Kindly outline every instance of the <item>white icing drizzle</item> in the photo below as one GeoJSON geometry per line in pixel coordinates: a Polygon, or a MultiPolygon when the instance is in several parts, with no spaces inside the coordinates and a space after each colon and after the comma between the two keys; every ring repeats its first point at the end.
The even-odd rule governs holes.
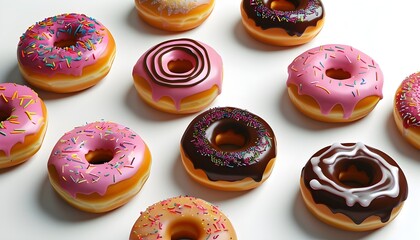
{"type": "Polygon", "coordinates": [[[207,4],[210,0],[140,0],[141,3],[149,1],[151,1],[152,6],[153,5],[157,4],[158,6],[158,11],[161,13],[166,10],[168,15],[175,14],[185,14],[189,12],[192,9],[198,6],[203,4],[207,4]]]}
{"type": "Polygon", "coordinates": [[[322,184],[316,179],[311,180],[310,183],[311,188],[315,190],[324,190],[341,197],[345,199],[346,203],[349,207],[353,206],[357,201],[362,207],[368,207],[373,200],[380,196],[388,196],[394,198],[399,195],[399,181],[398,168],[390,164],[383,158],[379,155],[369,150],[364,144],[359,142],[352,146],[345,146],[339,143],[335,143],[326,151],[319,156],[310,159],[315,174],[322,180],[327,183],[322,184]],[[319,165],[320,161],[322,160],[324,164],[331,165],[341,160],[348,159],[358,159],[362,158],[366,160],[375,162],[380,167],[382,174],[381,180],[371,186],[356,188],[346,188],[339,185],[325,175],[319,165]],[[322,159],[326,155],[330,152],[337,149],[341,149],[334,154],[329,158],[322,159]],[[362,151],[368,156],[356,156],[357,151],[362,151]]]}

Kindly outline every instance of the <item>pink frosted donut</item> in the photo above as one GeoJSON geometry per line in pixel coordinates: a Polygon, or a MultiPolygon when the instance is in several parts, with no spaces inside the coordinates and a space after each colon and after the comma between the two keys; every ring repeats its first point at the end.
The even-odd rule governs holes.
{"type": "Polygon", "coordinates": [[[63,136],[57,143],[52,151],[48,164],[49,179],[54,189],[69,203],[75,207],[88,212],[104,212],[112,210],[123,205],[139,192],[149,175],[151,164],[151,157],[149,149],[143,140],[134,132],[128,128],[112,122],[95,122],[74,129],[63,136]]]}
{"type": "Polygon", "coordinates": [[[399,130],[405,139],[414,146],[420,150],[420,73],[413,73],[404,80],[399,87],[396,92],[394,102],[394,118],[397,126],[399,130]]]}
{"type": "Polygon", "coordinates": [[[381,70],[377,63],[367,55],[360,51],[350,46],[344,45],[324,45],[307,51],[295,58],[288,68],[289,76],[287,82],[289,97],[297,108],[306,115],[315,119],[328,122],[348,122],[357,120],[367,115],[376,105],[382,98],[383,75],[381,70]]]}
{"type": "Polygon", "coordinates": [[[109,71],[115,56],[116,49],[114,40],[111,34],[101,23],[94,19],[82,14],[70,13],[72,14],[63,14],[47,18],[30,27],[20,38],[17,50],[17,54],[20,71],[25,79],[30,83],[35,86],[48,91],[59,92],[73,92],[85,89],[94,85],[107,75],[109,71]]]}
{"type": "Polygon", "coordinates": [[[47,128],[47,111],[44,103],[38,96],[38,94],[28,87],[12,83],[0,83],[0,168],[4,168],[16,165],[25,161],[39,150],[42,144],[47,128]]]}
{"type": "Polygon", "coordinates": [[[141,56],[135,65],[133,71],[134,84],[141,98],[154,108],[167,112],[184,114],[187,113],[197,112],[208,106],[221,92],[223,73],[221,56],[214,49],[203,43],[190,39],[176,39],[163,42],[151,48],[141,56]]]}

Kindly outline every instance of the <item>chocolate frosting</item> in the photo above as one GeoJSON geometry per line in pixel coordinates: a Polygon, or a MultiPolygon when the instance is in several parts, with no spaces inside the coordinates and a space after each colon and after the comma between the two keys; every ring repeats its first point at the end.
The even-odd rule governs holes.
{"type": "Polygon", "coordinates": [[[367,218],[374,215],[378,216],[383,223],[389,220],[393,209],[406,200],[408,193],[407,181],[403,172],[395,161],[391,157],[379,150],[359,143],[347,143],[343,144],[337,144],[323,148],[314,154],[302,170],[302,177],[305,185],[316,204],[325,204],[333,213],[341,213],[349,217],[356,224],[360,224],[367,218]],[[351,166],[356,167],[358,171],[365,172],[370,179],[366,186],[351,186],[339,180],[339,174],[346,171],[351,166]],[[320,168],[325,177],[339,186],[347,189],[355,194],[353,199],[337,195],[337,192],[342,193],[331,185],[326,179],[321,179],[316,172],[320,168]],[[351,149],[350,154],[344,154],[340,155],[344,148],[351,149]],[[372,156],[378,156],[386,162],[383,164],[377,159],[372,160],[372,156]],[[314,182],[319,182],[324,188],[315,187],[314,182]],[[314,159],[320,158],[318,163],[314,165],[314,159]],[[388,173],[388,164],[390,170],[388,173]]]}
{"type": "Polygon", "coordinates": [[[266,167],[270,160],[276,157],[276,142],[274,133],[268,124],[261,118],[247,111],[231,107],[225,107],[223,108],[214,108],[206,111],[196,117],[188,126],[181,140],[181,145],[185,154],[192,162],[194,168],[203,170],[206,174],[209,180],[214,181],[222,180],[227,181],[238,181],[250,177],[257,182],[261,181],[266,167]],[[223,150],[216,144],[215,139],[218,135],[229,131],[233,131],[236,134],[244,137],[245,143],[237,149],[231,150],[223,150]]]}
{"type": "Polygon", "coordinates": [[[282,28],[291,36],[295,35],[300,36],[304,33],[307,27],[312,26],[316,26],[318,21],[324,18],[324,8],[322,2],[319,0],[288,0],[296,6],[296,9],[292,11],[287,11],[273,10],[268,6],[271,1],[257,0],[243,0],[242,6],[248,17],[255,21],[255,24],[259,27],[264,30],[271,28],[282,28]]]}

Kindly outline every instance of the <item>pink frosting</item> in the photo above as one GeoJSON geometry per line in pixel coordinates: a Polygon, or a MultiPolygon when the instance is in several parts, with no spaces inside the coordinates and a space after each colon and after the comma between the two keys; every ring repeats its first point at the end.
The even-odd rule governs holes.
{"type": "Polygon", "coordinates": [[[130,178],[138,172],[144,162],[144,154],[146,146],[143,140],[134,132],[128,128],[116,123],[108,122],[94,122],[84,126],[78,127],[62,136],[53,149],[48,162],[48,166],[54,166],[59,176],[60,185],[64,190],[74,197],[79,193],[88,195],[93,193],[97,193],[103,196],[106,192],[109,186],[130,178]],[[90,164],[86,159],[86,154],[96,150],[106,150],[110,151],[114,154],[112,160],[105,163],[97,164],[90,164]]]}
{"type": "Polygon", "coordinates": [[[5,120],[0,119],[0,151],[4,152],[6,156],[10,156],[12,147],[19,143],[23,143],[26,136],[36,134],[47,121],[44,117],[45,113],[42,107],[42,101],[38,96],[38,94],[28,87],[12,83],[0,83],[0,113],[6,113],[7,116],[1,116],[5,120]]]}
{"type": "Polygon", "coordinates": [[[32,26],[21,36],[17,51],[18,61],[24,66],[39,74],[43,74],[51,76],[57,73],[76,76],[81,76],[84,67],[96,63],[97,61],[106,50],[110,36],[107,33],[107,29],[100,23],[94,19],[82,14],[70,13],[72,14],[63,14],[48,18],[32,26]],[[65,41],[73,42],[70,47],[56,47],[55,43],[65,41]]]}
{"type": "Polygon", "coordinates": [[[327,115],[337,103],[343,107],[345,119],[349,118],[358,102],[363,99],[370,96],[379,96],[382,100],[383,73],[377,63],[367,55],[360,51],[350,46],[344,45],[324,45],[307,51],[295,58],[288,68],[289,77],[287,81],[288,86],[293,85],[298,86],[298,95],[307,95],[313,97],[320,107],[322,114],[327,115]],[[329,77],[325,72],[330,69],[341,69],[351,74],[350,78],[341,80],[329,77]]]}
{"type": "Polygon", "coordinates": [[[175,102],[175,106],[179,111],[181,99],[211,89],[214,85],[218,86],[219,93],[220,95],[223,75],[222,60],[220,56],[214,49],[203,43],[189,39],[174,39],[159,44],[153,47],[143,54],[134,66],[133,74],[142,77],[148,82],[151,87],[153,100],[157,102],[161,98],[166,96],[171,98],[175,102]],[[168,67],[169,62],[178,60],[183,60],[191,63],[192,69],[186,72],[173,72],[168,67]]]}
{"type": "Polygon", "coordinates": [[[395,101],[397,109],[400,115],[403,120],[403,124],[405,128],[413,127],[420,128],[420,73],[414,73],[405,79],[401,84],[400,90],[396,92],[395,101]]]}

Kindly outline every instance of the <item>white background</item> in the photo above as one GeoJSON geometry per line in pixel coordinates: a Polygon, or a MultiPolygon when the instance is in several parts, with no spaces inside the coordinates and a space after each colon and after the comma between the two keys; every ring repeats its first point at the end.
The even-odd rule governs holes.
{"type": "Polygon", "coordinates": [[[99,20],[112,32],[117,44],[117,55],[109,75],[93,88],[74,94],[55,94],[37,90],[49,110],[49,125],[44,142],[39,152],[24,164],[0,171],[0,239],[127,239],[133,224],[141,211],[151,204],[169,197],[187,194],[205,199],[220,207],[233,223],[240,240],[269,239],[408,239],[419,235],[420,169],[419,152],[404,141],[397,131],[392,116],[393,96],[400,82],[410,74],[420,70],[420,46],[416,36],[419,26],[418,11],[420,1],[391,2],[378,0],[358,0],[348,1],[324,0],[326,19],[324,28],[311,43],[291,48],[281,48],[264,45],[249,37],[241,24],[240,0],[218,0],[213,12],[205,23],[193,30],[181,33],[169,33],[149,27],[137,17],[133,0],[62,1],[52,0],[0,0],[0,82],[24,83],[17,67],[16,50],[20,35],[31,25],[47,17],[68,12],[84,13],[99,20]],[[162,113],[149,107],[137,96],[131,76],[132,68],[141,54],[154,45],[166,40],[181,37],[188,37],[207,43],[218,51],[224,62],[223,92],[211,106],[233,106],[246,109],[264,118],[275,131],[278,144],[278,158],[271,176],[263,185],[251,191],[241,192],[223,192],[209,189],[194,182],[186,173],[180,161],[179,142],[186,127],[196,114],[180,116],[162,113]],[[307,211],[299,193],[300,170],[314,152],[334,142],[358,142],[379,148],[394,158],[405,172],[409,186],[409,196],[399,216],[386,227],[373,232],[357,233],[341,231],[321,223],[307,211]],[[151,149],[153,160],[150,177],[139,194],[123,207],[105,214],[90,214],[72,208],[57,195],[49,184],[46,165],[52,148],[61,135],[77,126],[102,119],[118,122],[131,128],[143,138],[151,149]],[[370,115],[359,121],[348,124],[326,124],[309,119],[296,110],[289,100],[286,90],[287,66],[297,55],[310,48],[331,43],[351,45],[371,56],[381,67],[385,76],[384,97],[370,115]]]}

